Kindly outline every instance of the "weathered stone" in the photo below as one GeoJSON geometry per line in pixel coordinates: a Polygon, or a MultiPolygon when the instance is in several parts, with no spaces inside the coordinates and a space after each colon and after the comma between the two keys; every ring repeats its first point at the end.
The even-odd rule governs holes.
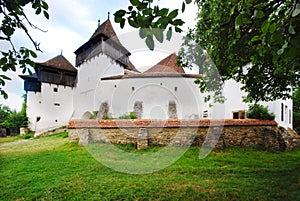
{"type": "Polygon", "coordinates": [[[134,106],[133,111],[138,119],[141,119],[143,114],[143,102],[141,101],[136,101],[134,104],[134,106]]]}
{"type": "Polygon", "coordinates": [[[99,113],[98,111],[97,118],[100,119],[101,119],[109,117],[109,104],[106,102],[102,102],[100,106],[99,113]]]}
{"type": "Polygon", "coordinates": [[[146,149],[148,146],[148,138],[149,138],[147,129],[145,128],[140,128],[139,131],[137,138],[137,149],[139,150],[146,149]]]}
{"type": "Polygon", "coordinates": [[[177,109],[175,101],[169,101],[168,110],[169,119],[175,119],[179,118],[177,116],[177,109]]]}

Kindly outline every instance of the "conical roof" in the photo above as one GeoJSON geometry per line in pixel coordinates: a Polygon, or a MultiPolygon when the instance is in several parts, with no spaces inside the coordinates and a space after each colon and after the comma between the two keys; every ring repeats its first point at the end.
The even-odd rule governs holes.
{"type": "Polygon", "coordinates": [[[182,67],[177,66],[176,62],[177,58],[177,57],[176,53],[173,53],[149,69],[144,72],[145,73],[174,73],[185,74],[185,73],[182,67]]]}

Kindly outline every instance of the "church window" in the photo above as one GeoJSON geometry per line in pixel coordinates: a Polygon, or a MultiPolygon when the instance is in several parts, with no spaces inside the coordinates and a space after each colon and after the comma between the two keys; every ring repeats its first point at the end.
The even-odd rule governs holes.
{"type": "Polygon", "coordinates": [[[54,88],[53,89],[54,92],[58,92],[58,88],[56,87],[54,88]]]}
{"type": "Polygon", "coordinates": [[[135,89],[135,87],[132,87],[132,91],[136,90],[135,89]]]}
{"type": "Polygon", "coordinates": [[[175,92],[177,92],[178,88],[176,85],[174,88],[175,92]]]}

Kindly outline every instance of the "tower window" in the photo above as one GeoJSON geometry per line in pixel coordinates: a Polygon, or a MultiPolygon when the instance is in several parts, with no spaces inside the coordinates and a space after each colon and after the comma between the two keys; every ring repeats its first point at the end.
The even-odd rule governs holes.
{"type": "Polygon", "coordinates": [[[132,87],[132,91],[136,90],[135,89],[135,87],[132,87]]]}
{"type": "Polygon", "coordinates": [[[60,106],[60,104],[58,103],[54,103],[54,106],[60,106]]]}
{"type": "Polygon", "coordinates": [[[54,89],[53,87],[53,92],[58,92],[58,88],[56,86],[54,89]]]}
{"type": "Polygon", "coordinates": [[[176,87],[178,86],[174,87],[174,91],[177,92],[178,91],[178,87],[176,87]]]}

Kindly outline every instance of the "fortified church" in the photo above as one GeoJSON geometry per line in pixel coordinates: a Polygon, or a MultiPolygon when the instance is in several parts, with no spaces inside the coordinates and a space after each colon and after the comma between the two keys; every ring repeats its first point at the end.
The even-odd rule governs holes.
{"type": "MultiPolygon", "coordinates": [[[[131,52],[122,45],[115,32],[109,19],[98,27],[90,39],[75,51],[76,57],[75,68],[62,54],[43,63],[36,63],[35,72],[32,76],[24,75],[19,76],[24,80],[24,89],[27,93],[27,112],[30,122],[30,129],[39,133],[66,125],[71,119],[110,118],[118,118],[134,112],[138,119],[233,119],[245,118],[245,112],[249,106],[242,102],[242,98],[245,94],[240,89],[242,85],[232,80],[226,82],[224,90],[226,101],[222,108],[219,104],[212,107],[204,101],[205,95],[200,93],[198,86],[193,82],[202,75],[197,74],[187,74],[183,68],[176,65],[176,54],[172,53],[164,59],[144,72],[139,72],[130,61],[131,52]]],[[[292,100],[278,100],[273,102],[263,103],[275,114],[278,125],[292,128],[292,100]]]]}

